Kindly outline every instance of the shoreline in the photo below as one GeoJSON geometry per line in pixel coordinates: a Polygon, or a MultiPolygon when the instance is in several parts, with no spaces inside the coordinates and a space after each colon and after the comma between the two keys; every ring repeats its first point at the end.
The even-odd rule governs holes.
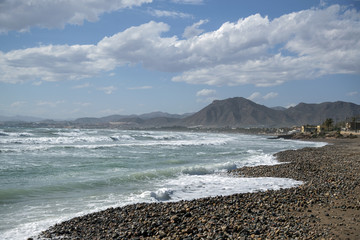
{"type": "Polygon", "coordinates": [[[268,166],[246,167],[233,170],[230,174],[247,177],[284,177],[304,181],[301,186],[292,188],[234,195],[203,198],[189,201],[136,204],[118,208],[113,208],[79,217],[57,224],[40,234],[41,238],[56,239],[95,239],[99,238],[106,239],[223,239],[280,239],[284,238],[305,239],[360,239],[360,139],[319,139],[332,144],[319,148],[305,148],[297,150],[287,150],[276,154],[278,162],[287,162],[283,164],[268,166]]]}

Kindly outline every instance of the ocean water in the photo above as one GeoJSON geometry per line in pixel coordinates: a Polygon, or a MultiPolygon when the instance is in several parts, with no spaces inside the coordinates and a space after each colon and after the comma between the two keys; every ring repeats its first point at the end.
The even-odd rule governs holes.
{"type": "Polygon", "coordinates": [[[237,134],[184,132],[103,130],[35,128],[0,128],[0,239],[23,239],[34,236],[56,223],[78,216],[112,207],[122,206],[140,202],[150,202],[188,200],[202,197],[277,189],[295,186],[302,183],[294,180],[278,178],[241,178],[229,176],[226,171],[244,166],[267,165],[278,164],[272,154],[287,149],[295,149],[311,146],[319,147],[326,144],[320,143],[269,139],[265,136],[257,136],[237,134]]]}

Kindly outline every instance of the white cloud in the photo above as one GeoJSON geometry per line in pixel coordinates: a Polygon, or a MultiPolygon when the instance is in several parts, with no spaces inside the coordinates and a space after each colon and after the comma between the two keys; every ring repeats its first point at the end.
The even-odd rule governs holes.
{"type": "Polygon", "coordinates": [[[216,31],[204,34],[192,41],[197,54],[200,58],[198,62],[207,62],[207,67],[197,64],[196,68],[186,70],[183,74],[176,76],[173,80],[196,84],[221,85],[230,85],[253,84],[257,86],[266,86],[277,85],[287,81],[299,79],[311,79],[330,74],[360,74],[360,50],[355,50],[360,48],[360,14],[354,10],[344,10],[339,6],[335,5],[323,10],[313,9],[285,15],[272,21],[255,14],[245,19],[241,19],[236,23],[226,23],[216,31]],[[200,50],[208,49],[208,55],[200,50]]]}
{"type": "Polygon", "coordinates": [[[116,90],[117,90],[117,88],[113,86],[108,86],[106,87],[102,87],[97,89],[101,91],[102,91],[106,94],[110,95],[111,94],[116,90]]]}
{"type": "Polygon", "coordinates": [[[255,92],[251,94],[247,99],[251,100],[252,101],[256,100],[257,99],[261,98],[261,94],[259,92],[255,92]]]}
{"type": "Polygon", "coordinates": [[[199,96],[197,97],[201,96],[201,97],[214,95],[216,94],[216,90],[208,89],[203,89],[199,91],[196,93],[196,96],[199,96]]]}
{"type": "Polygon", "coordinates": [[[96,22],[102,13],[115,11],[120,9],[133,7],[152,2],[152,0],[109,0],[105,1],[99,0],[94,0],[90,1],[86,0],[58,0],[54,1],[36,0],[29,1],[17,0],[1,0],[0,23],[0,33],[13,30],[18,31],[25,31],[35,26],[47,28],[61,28],[68,24],[80,25],[85,21],[96,22]]]}
{"type": "Polygon", "coordinates": [[[203,29],[199,29],[199,27],[203,24],[208,22],[208,20],[201,20],[192,25],[185,28],[183,35],[184,38],[190,38],[198,35],[204,32],[204,30],[203,29]]]}
{"type": "MultiPolygon", "coordinates": [[[[151,22],[138,26],[129,28],[124,31],[103,39],[94,45],[52,45],[11,51],[6,53],[0,52],[0,81],[12,83],[28,81],[56,81],[89,78],[97,75],[102,72],[111,71],[120,66],[140,64],[145,68],[159,71],[180,73],[171,80],[193,84],[224,85],[232,86],[236,85],[251,84],[258,86],[269,86],[281,84],[287,81],[301,79],[311,79],[326,75],[337,74],[360,74],[360,13],[353,9],[345,9],[337,4],[324,9],[311,9],[284,15],[271,21],[267,17],[263,17],[257,14],[241,19],[234,23],[226,22],[217,31],[206,32],[188,39],[180,39],[176,36],[163,38],[162,33],[169,31],[169,25],[161,22],[151,22]]],[[[201,21],[192,26],[196,30],[202,24],[201,21]]]]}
{"type": "Polygon", "coordinates": [[[192,15],[180,12],[173,11],[159,10],[154,9],[150,9],[149,12],[152,16],[159,17],[164,17],[181,18],[191,18],[192,16],[192,15]]]}
{"type": "Polygon", "coordinates": [[[254,101],[262,99],[266,100],[277,97],[278,95],[278,93],[272,92],[265,94],[267,95],[261,96],[263,95],[259,92],[255,92],[251,94],[247,99],[252,100],[250,101],[254,101]]]}
{"type": "Polygon", "coordinates": [[[197,102],[204,103],[209,103],[215,100],[216,98],[216,90],[210,89],[202,89],[196,93],[197,98],[197,102]]]}
{"type": "Polygon", "coordinates": [[[264,96],[263,95],[263,99],[267,100],[273,98],[277,97],[278,95],[278,93],[272,92],[269,93],[264,96]]]}

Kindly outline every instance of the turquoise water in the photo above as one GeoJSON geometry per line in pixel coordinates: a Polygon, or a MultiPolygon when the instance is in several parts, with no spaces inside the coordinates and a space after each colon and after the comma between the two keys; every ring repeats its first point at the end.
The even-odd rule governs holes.
{"type": "Polygon", "coordinates": [[[227,170],[245,166],[251,166],[277,163],[272,154],[282,150],[325,145],[321,143],[268,139],[264,136],[256,136],[236,134],[182,132],[103,130],[34,128],[0,128],[0,239],[25,239],[36,234],[54,224],[76,216],[108,208],[141,202],[176,201],[210,196],[284,188],[300,184],[301,183],[290,179],[268,178],[236,178],[226,175],[227,170]]]}

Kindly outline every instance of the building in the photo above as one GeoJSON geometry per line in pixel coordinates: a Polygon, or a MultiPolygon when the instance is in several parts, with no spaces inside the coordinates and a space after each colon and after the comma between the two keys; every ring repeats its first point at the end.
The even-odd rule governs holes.
{"type": "Polygon", "coordinates": [[[301,133],[320,133],[325,130],[324,129],[321,125],[319,125],[315,126],[311,125],[305,125],[301,126],[301,133]]]}
{"type": "Polygon", "coordinates": [[[315,126],[308,125],[304,125],[302,126],[301,127],[301,132],[304,133],[312,133],[317,132],[317,127],[315,126]]]}
{"type": "Polygon", "coordinates": [[[352,121],[350,122],[346,122],[346,131],[356,131],[354,132],[360,131],[360,121],[352,121]]]}

